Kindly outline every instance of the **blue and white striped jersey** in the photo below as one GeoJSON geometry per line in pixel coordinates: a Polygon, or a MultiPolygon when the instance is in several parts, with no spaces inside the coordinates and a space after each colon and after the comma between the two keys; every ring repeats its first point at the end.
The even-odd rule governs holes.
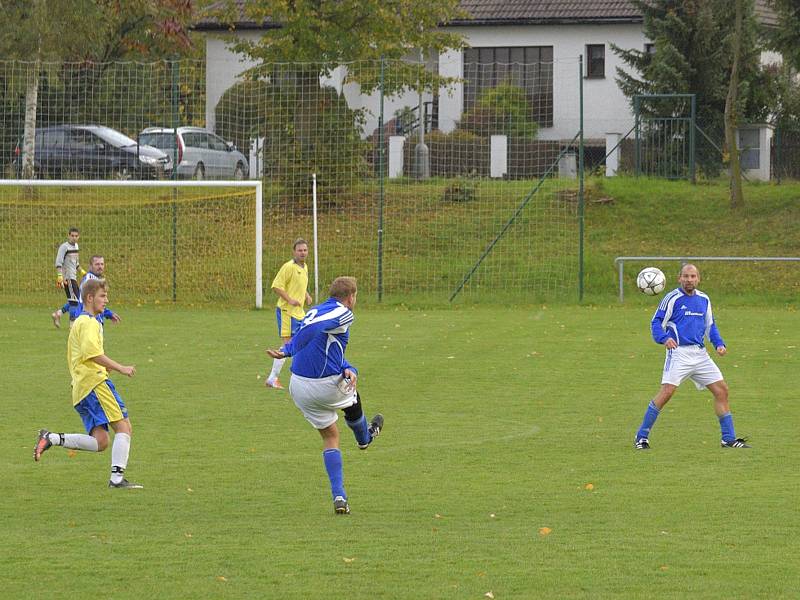
{"type": "Polygon", "coordinates": [[[320,378],[342,374],[346,367],[357,373],[356,369],[347,361],[344,355],[349,338],[349,327],[355,319],[352,311],[335,299],[331,297],[323,303],[308,310],[300,328],[290,341],[281,348],[285,355],[293,357],[291,368],[292,373],[309,378],[320,378]]]}
{"type": "Polygon", "coordinates": [[[679,346],[688,346],[692,345],[704,347],[704,341],[707,336],[715,348],[726,345],[720,335],[713,317],[710,299],[706,294],[696,289],[692,295],[688,295],[679,287],[667,293],[662,300],[651,321],[651,331],[653,340],[662,345],[670,338],[676,341],[679,346]]]}
{"type": "MultiPolygon", "coordinates": [[[[76,309],[76,314],[80,314],[83,312],[82,291],[83,284],[90,280],[97,279],[103,279],[91,271],[90,271],[85,274],[81,280],[79,288],[78,305],[76,309]]],[[[99,315],[96,316],[102,324],[105,318],[113,318],[114,314],[109,308],[105,308],[103,312],[99,315]]]]}

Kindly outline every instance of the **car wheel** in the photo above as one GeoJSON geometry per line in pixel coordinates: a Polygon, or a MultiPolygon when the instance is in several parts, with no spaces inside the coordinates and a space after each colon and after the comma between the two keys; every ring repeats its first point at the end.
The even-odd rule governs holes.
{"type": "Polygon", "coordinates": [[[243,180],[245,177],[244,167],[243,167],[242,163],[237,163],[233,176],[235,180],[243,180]]]}
{"type": "Polygon", "coordinates": [[[202,163],[198,163],[196,168],[194,174],[193,178],[196,180],[204,180],[205,178],[205,171],[204,166],[202,163]]]}

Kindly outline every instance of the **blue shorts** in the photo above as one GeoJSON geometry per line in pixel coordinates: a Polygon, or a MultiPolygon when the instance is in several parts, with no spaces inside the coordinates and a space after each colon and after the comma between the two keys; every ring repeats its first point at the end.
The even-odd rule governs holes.
{"type": "Polygon", "coordinates": [[[87,433],[91,433],[92,429],[99,426],[108,431],[108,424],[127,418],[128,414],[124,402],[117,392],[111,380],[106,380],[97,386],[74,407],[80,415],[87,433]]]}
{"type": "Polygon", "coordinates": [[[288,312],[282,310],[276,307],[276,317],[278,330],[278,334],[281,338],[288,337],[292,337],[296,334],[302,323],[302,321],[289,316],[288,312]]]}

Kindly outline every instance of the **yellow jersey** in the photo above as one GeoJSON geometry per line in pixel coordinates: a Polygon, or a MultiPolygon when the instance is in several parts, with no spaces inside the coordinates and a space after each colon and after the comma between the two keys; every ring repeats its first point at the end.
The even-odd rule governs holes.
{"type": "Polygon", "coordinates": [[[99,384],[108,379],[107,369],[91,359],[104,354],[103,343],[103,327],[93,316],[83,313],[74,322],[68,338],[67,355],[68,365],[72,379],[72,397],[73,405],[77,404],[85,397],[99,384]]]}
{"type": "Polygon", "coordinates": [[[308,269],[307,264],[299,265],[293,259],[283,264],[271,284],[271,288],[279,288],[286,292],[289,297],[299,302],[300,306],[291,306],[284,299],[279,296],[276,305],[280,310],[285,311],[292,317],[296,319],[303,319],[305,315],[304,307],[308,284],[308,269]]]}

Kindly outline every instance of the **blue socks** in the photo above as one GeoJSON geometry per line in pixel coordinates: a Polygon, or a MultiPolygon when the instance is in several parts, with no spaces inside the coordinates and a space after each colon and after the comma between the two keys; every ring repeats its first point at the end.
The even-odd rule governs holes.
{"type": "Polygon", "coordinates": [[[649,438],[649,434],[654,424],[660,413],[659,409],[655,405],[651,400],[646,411],[641,425],[637,433],[636,438],[637,440],[641,438],[649,438]]]}
{"type": "Polygon", "coordinates": [[[736,439],[733,422],[732,416],[730,412],[729,412],[724,415],[719,417],[719,420],[722,440],[726,442],[730,442],[736,439]]]}
{"type": "Polygon", "coordinates": [[[337,448],[323,450],[323,458],[326,470],[330,481],[332,496],[335,500],[336,496],[341,496],[346,499],[346,493],[343,484],[343,464],[341,451],[337,448]]]}
{"type": "Polygon", "coordinates": [[[346,421],[347,425],[354,433],[357,443],[361,445],[368,445],[372,440],[369,430],[367,421],[365,416],[363,415],[356,421],[346,421]]]}

